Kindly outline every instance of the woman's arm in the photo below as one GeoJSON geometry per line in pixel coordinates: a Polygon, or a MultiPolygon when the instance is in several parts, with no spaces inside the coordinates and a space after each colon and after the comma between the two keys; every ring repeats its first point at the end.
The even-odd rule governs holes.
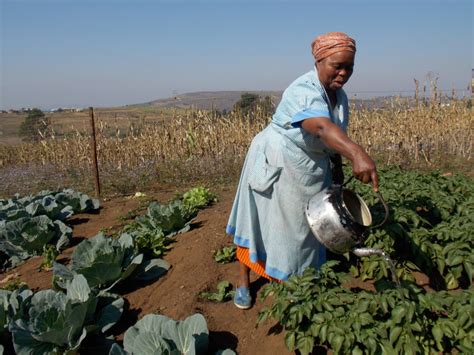
{"type": "Polygon", "coordinates": [[[374,191],[378,191],[378,177],[375,164],[374,162],[361,146],[352,141],[341,129],[327,118],[318,117],[316,118],[309,118],[301,122],[301,126],[309,133],[318,137],[324,142],[326,146],[334,150],[351,161],[354,176],[361,181],[365,183],[372,182],[374,191]]]}

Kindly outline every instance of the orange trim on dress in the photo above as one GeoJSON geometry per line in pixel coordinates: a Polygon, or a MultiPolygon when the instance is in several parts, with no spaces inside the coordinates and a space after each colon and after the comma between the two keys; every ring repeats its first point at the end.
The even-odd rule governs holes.
{"type": "Polygon", "coordinates": [[[248,248],[237,246],[237,250],[236,254],[239,261],[248,267],[257,274],[271,281],[279,282],[283,282],[280,280],[272,277],[266,274],[265,269],[265,262],[259,260],[255,263],[251,262],[248,248]]]}

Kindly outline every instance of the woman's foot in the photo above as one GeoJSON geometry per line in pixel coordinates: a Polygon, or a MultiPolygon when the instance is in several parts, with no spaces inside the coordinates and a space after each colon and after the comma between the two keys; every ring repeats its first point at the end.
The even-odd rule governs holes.
{"type": "Polygon", "coordinates": [[[241,287],[237,287],[234,297],[234,304],[240,309],[247,309],[251,308],[252,303],[252,299],[249,290],[249,288],[245,286],[239,286],[241,287]]]}
{"type": "Polygon", "coordinates": [[[250,279],[249,280],[250,269],[244,264],[240,262],[240,272],[238,286],[235,293],[234,298],[234,303],[238,308],[243,309],[249,309],[252,304],[252,299],[249,291],[249,287],[250,279]]]}

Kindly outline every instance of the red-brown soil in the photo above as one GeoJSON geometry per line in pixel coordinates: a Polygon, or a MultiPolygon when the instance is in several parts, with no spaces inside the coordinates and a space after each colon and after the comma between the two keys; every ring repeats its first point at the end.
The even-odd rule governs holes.
{"type": "MultiPolygon", "coordinates": [[[[269,334],[269,330],[276,324],[270,320],[256,328],[258,313],[264,306],[259,298],[251,309],[244,311],[235,307],[232,302],[216,303],[200,300],[197,295],[202,291],[214,289],[219,281],[227,280],[235,285],[238,274],[238,263],[218,264],[213,260],[213,251],[232,244],[231,238],[224,233],[236,189],[223,187],[214,190],[218,195],[218,200],[214,205],[199,212],[198,216],[189,232],[177,236],[172,248],[164,258],[172,265],[169,271],[157,281],[146,285],[125,285],[120,291],[128,303],[121,320],[112,330],[117,340],[121,341],[125,330],[146,314],[159,313],[178,320],[198,312],[205,316],[210,333],[210,355],[221,349],[231,348],[239,354],[291,354],[284,346],[284,334],[269,334]]],[[[100,212],[96,214],[83,214],[72,217],[68,222],[73,228],[73,245],[77,245],[82,240],[96,235],[101,229],[111,227],[119,228],[123,223],[119,218],[139,206],[139,201],[135,199],[118,198],[102,202],[100,212]]],[[[0,274],[0,281],[13,273],[34,290],[51,288],[52,271],[39,271],[42,257],[34,257],[18,267],[4,274],[0,274]]],[[[155,200],[165,202],[175,195],[176,190],[168,189],[152,195],[155,200]]],[[[252,282],[253,294],[259,294],[265,281],[258,279],[253,275],[252,282]]],[[[63,252],[57,260],[65,264],[73,249],[72,247],[63,252]]],[[[84,354],[101,353],[88,347],[84,354]]]]}

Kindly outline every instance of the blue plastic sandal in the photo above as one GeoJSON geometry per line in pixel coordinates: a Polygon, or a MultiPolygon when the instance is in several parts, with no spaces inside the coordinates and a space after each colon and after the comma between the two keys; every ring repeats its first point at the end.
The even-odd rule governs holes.
{"type": "Polygon", "coordinates": [[[251,307],[252,299],[250,295],[249,288],[245,286],[237,287],[234,298],[234,303],[238,308],[243,309],[248,309],[251,307]]]}

